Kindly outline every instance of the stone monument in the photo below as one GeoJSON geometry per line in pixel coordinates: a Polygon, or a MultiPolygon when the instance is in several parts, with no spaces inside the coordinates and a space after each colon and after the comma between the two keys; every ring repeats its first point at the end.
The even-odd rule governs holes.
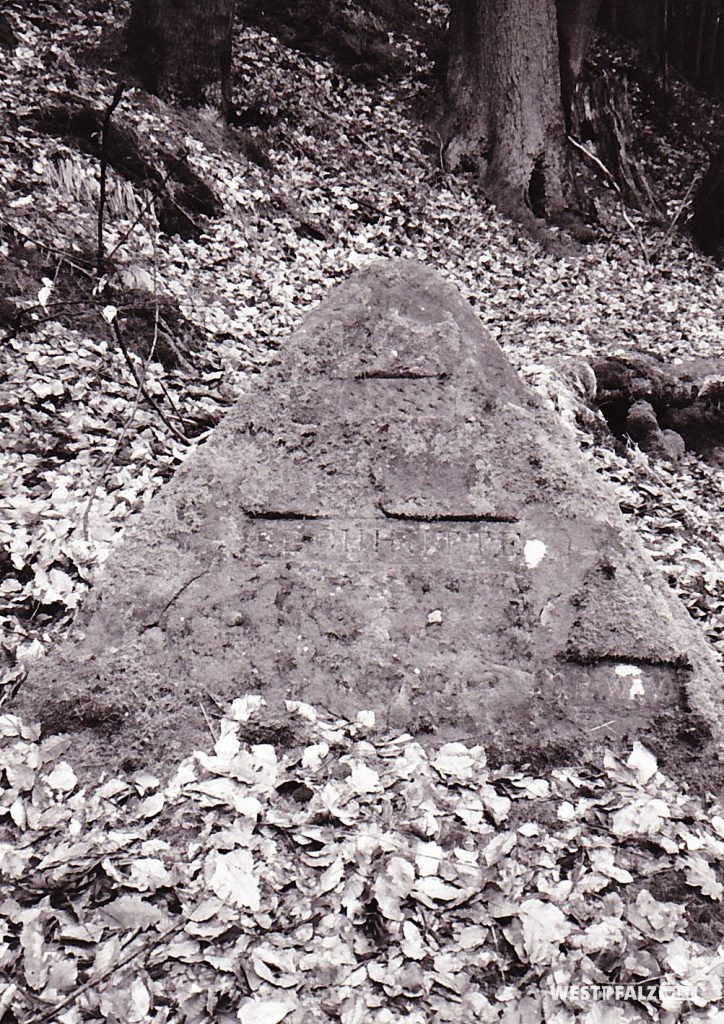
{"type": "Polygon", "coordinates": [[[432,269],[406,261],[380,261],[338,286],[285,343],[278,364],[262,375],[129,530],[78,617],[70,638],[36,668],[20,695],[18,711],[41,721],[46,732],[81,732],[88,763],[116,771],[172,761],[210,740],[202,709],[247,693],[304,700],[346,715],[374,708],[379,725],[421,736],[484,742],[511,759],[542,744],[567,744],[577,750],[646,733],[661,715],[694,715],[720,736],[724,679],[706,642],[623,520],[614,498],[561,424],[523,384],[462,297],[432,269]]]}

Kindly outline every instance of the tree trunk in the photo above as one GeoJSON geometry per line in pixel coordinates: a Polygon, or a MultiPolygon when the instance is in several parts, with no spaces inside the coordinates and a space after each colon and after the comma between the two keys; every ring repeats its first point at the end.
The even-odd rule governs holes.
{"type": "Polygon", "coordinates": [[[714,94],[717,96],[720,102],[724,103],[724,3],[723,3],[717,17],[716,24],[716,38],[713,52],[712,85],[714,94]]]}
{"type": "Polygon", "coordinates": [[[217,103],[225,113],[230,103],[230,72],[234,0],[134,0],[127,28],[128,53],[145,89],[165,98],[175,98],[186,104],[217,103]]]}
{"type": "Polygon", "coordinates": [[[628,84],[625,77],[605,72],[594,79],[584,71],[575,94],[572,115],[572,132],[603,165],[617,185],[624,200],[630,205],[653,217],[661,216],[658,204],[643,168],[633,153],[633,122],[628,95],[628,84]]]}
{"type": "Polygon", "coordinates": [[[700,0],[699,6],[697,30],[695,44],[691,58],[692,71],[696,78],[700,77],[702,70],[702,61],[704,33],[707,11],[707,5],[704,0],[700,0]]]}
{"type": "Polygon", "coordinates": [[[446,84],[446,110],[440,127],[449,169],[467,165],[480,171],[487,194],[511,213],[530,209],[537,216],[554,216],[570,206],[571,187],[567,161],[558,54],[555,0],[453,0],[450,13],[449,56],[446,84]]]}
{"type": "Polygon", "coordinates": [[[702,73],[704,85],[720,102],[724,102],[724,0],[720,1],[712,8],[705,33],[702,73]]]}
{"type": "Polygon", "coordinates": [[[560,51],[560,68],[564,114],[567,130],[571,125],[571,113],[575,88],[581,72],[584,57],[592,37],[602,0],[557,0],[557,22],[560,51]]]}
{"type": "Polygon", "coordinates": [[[724,261],[724,144],[713,158],[707,171],[698,189],[693,205],[693,214],[689,222],[689,229],[701,251],[716,258],[720,261],[724,261]]]}

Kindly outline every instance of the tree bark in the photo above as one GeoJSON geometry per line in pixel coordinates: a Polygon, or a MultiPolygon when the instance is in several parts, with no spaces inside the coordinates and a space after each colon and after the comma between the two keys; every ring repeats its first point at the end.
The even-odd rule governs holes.
{"type": "Polygon", "coordinates": [[[713,89],[714,93],[723,104],[724,102],[724,3],[722,3],[716,21],[716,38],[714,50],[712,77],[713,89]]]}
{"type": "Polygon", "coordinates": [[[602,0],[557,0],[557,22],[560,53],[560,69],[564,115],[567,129],[571,127],[571,114],[576,84],[581,73],[584,57],[592,37],[602,0]]]}
{"type": "Polygon", "coordinates": [[[446,85],[446,110],[440,127],[449,169],[468,166],[479,171],[488,194],[510,212],[530,210],[537,216],[552,217],[571,206],[571,182],[568,167],[561,93],[555,0],[453,0],[450,14],[449,55],[446,85]]]}
{"type": "Polygon", "coordinates": [[[688,226],[695,241],[700,250],[724,263],[724,144],[711,160],[710,165],[699,186],[693,204],[693,213],[688,226]]]}
{"type": "Polygon", "coordinates": [[[226,114],[230,101],[230,71],[234,0],[134,0],[127,28],[128,53],[144,88],[164,98],[175,98],[190,106],[216,102],[226,114]]]}
{"type": "Polygon", "coordinates": [[[605,167],[616,183],[624,200],[630,205],[653,217],[660,217],[660,212],[656,198],[643,168],[633,153],[633,120],[629,102],[627,77],[604,72],[593,79],[585,70],[575,93],[571,120],[572,134],[580,139],[605,167]]]}

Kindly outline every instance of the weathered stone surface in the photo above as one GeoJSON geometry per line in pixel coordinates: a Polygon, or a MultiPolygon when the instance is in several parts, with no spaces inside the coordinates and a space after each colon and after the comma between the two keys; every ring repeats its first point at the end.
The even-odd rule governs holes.
{"type": "Polygon", "coordinates": [[[423,734],[485,741],[511,757],[542,744],[564,742],[578,750],[652,727],[661,716],[704,717],[719,736],[723,677],[703,638],[623,522],[613,497],[551,414],[540,408],[459,294],[432,270],[410,262],[375,263],[333,291],[285,344],[278,366],[266,373],[157,497],[115,554],[68,641],[33,673],[20,698],[20,710],[42,720],[46,730],[83,732],[88,761],[117,768],[169,761],[209,738],[201,707],[248,692],[308,700],[342,714],[374,707],[382,724],[423,734]]]}

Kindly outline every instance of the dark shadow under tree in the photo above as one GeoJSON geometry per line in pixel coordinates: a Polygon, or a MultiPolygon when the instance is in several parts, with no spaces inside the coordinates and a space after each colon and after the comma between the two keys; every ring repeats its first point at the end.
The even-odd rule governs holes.
{"type": "Polygon", "coordinates": [[[226,114],[230,104],[230,78],[234,0],[134,0],[126,31],[127,49],[130,60],[144,88],[160,97],[177,99],[185,104],[197,106],[207,103],[216,104],[226,114]]]}
{"type": "Polygon", "coordinates": [[[698,189],[693,204],[693,213],[688,226],[700,250],[724,263],[724,143],[713,157],[698,189]]]}

